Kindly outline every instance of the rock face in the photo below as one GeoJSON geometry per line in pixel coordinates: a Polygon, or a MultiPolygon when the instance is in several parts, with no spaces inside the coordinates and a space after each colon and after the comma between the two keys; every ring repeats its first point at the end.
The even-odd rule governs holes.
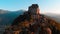
{"type": "Polygon", "coordinates": [[[5,32],[3,33],[6,34],[49,34],[47,30],[48,29],[50,29],[52,33],[53,34],[60,34],[60,24],[59,24],[52,19],[50,19],[45,16],[41,14],[37,15],[30,15],[30,13],[29,12],[25,12],[24,14],[19,16],[19,17],[15,19],[10,27],[6,28],[5,32]]]}

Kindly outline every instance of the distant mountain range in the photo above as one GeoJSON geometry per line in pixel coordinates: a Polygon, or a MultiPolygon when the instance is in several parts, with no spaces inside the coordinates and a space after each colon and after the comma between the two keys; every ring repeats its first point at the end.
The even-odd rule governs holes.
{"type": "Polygon", "coordinates": [[[12,23],[14,19],[18,17],[18,16],[23,14],[24,11],[22,10],[14,11],[10,11],[0,10],[0,25],[8,25],[12,23]]]}
{"type": "Polygon", "coordinates": [[[45,13],[47,14],[43,14],[49,16],[50,18],[55,20],[55,21],[60,23],[60,14],[56,14],[50,13],[45,13]]]}

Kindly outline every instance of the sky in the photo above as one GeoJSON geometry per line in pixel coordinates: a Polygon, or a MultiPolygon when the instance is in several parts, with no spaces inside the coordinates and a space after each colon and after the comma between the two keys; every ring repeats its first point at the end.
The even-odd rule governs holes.
{"type": "Polygon", "coordinates": [[[51,13],[60,14],[60,0],[0,0],[0,9],[12,11],[23,10],[28,10],[28,7],[33,4],[38,4],[40,9],[40,12],[43,13],[51,13]]]}

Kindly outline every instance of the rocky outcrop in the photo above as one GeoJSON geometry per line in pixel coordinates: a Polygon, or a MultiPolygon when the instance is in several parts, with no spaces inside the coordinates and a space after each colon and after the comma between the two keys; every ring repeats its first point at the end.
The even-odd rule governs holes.
{"type": "Polygon", "coordinates": [[[31,15],[27,12],[23,13],[25,14],[19,16],[19,17],[15,19],[10,27],[6,28],[5,32],[3,33],[6,34],[48,34],[47,30],[46,29],[49,29],[50,28],[52,32],[52,34],[60,34],[60,24],[59,24],[55,21],[52,19],[48,18],[45,16],[41,14],[40,13],[37,18],[37,15],[31,15]],[[44,29],[45,29],[45,30],[44,30],[44,29]]]}

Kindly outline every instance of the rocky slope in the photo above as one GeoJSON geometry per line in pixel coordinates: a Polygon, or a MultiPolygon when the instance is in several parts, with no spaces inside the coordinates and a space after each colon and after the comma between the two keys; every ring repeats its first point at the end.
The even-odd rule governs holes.
{"type": "MultiPolygon", "coordinates": [[[[12,12],[12,11],[7,11],[7,10],[0,10],[0,34],[2,34],[6,27],[7,27],[8,30],[8,26],[10,28],[12,27],[10,26],[12,22],[13,22],[14,18],[15,20],[13,24],[16,24],[16,22],[20,22],[20,20],[22,20],[22,22],[24,22],[24,19],[28,19],[29,20],[28,15],[22,16],[21,14],[23,14],[24,11],[23,10],[19,10],[19,11],[12,12]],[[26,16],[26,18],[24,18],[26,16]],[[20,16],[19,15],[20,15],[20,16]],[[19,17],[18,17],[19,16],[19,17]],[[15,19],[16,18],[16,19],[15,19]]],[[[50,12],[49,14],[44,14],[48,18],[48,20],[50,20],[50,23],[48,23],[56,27],[57,29],[60,30],[60,17],[59,17],[60,15],[52,14],[50,12]],[[58,24],[57,22],[59,22],[58,24]],[[56,21],[58,21],[56,22],[56,21]]],[[[19,24],[17,23],[17,24],[19,24]]]]}
{"type": "MultiPolygon", "coordinates": [[[[25,14],[19,16],[18,18],[17,18],[13,21],[12,25],[6,29],[4,34],[7,33],[7,34],[11,34],[12,33],[14,34],[14,33],[17,34],[18,33],[22,34],[21,32],[24,31],[26,33],[26,30],[27,30],[28,32],[27,32],[28,34],[31,34],[31,32],[32,30],[36,30],[36,28],[38,28],[38,25],[42,27],[44,26],[41,26],[41,23],[45,23],[45,26],[44,27],[48,27],[51,28],[53,34],[60,34],[60,24],[56,22],[56,21],[43,15],[40,15],[40,18],[37,18],[38,19],[38,21],[36,21],[35,19],[33,19],[34,17],[31,16],[31,15],[30,15],[28,13],[27,14],[25,13],[25,14]],[[25,29],[26,26],[28,29],[25,29]],[[55,31],[54,33],[53,31],[55,31]],[[32,25],[32,26],[29,26],[32,25]],[[35,22],[37,22],[35,23],[35,22]],[[33,27],[31,28],[31,27],[33,27]],[[53,28],[53,27],[55,27],[53,28]],[[46,26],[47,25],[47,26],[46,26]],[[30,30],[29,29],[30,29],[30,30]],[[56,33],[55,33],[56,32],[56,33]]],[[[41,29],[42,30],[42,29],[41,29]]],[[[42,31],[43,32],[43,31],[42,31]]],[[[41,33],[41,32],[40,33],[41,33]]]]}

